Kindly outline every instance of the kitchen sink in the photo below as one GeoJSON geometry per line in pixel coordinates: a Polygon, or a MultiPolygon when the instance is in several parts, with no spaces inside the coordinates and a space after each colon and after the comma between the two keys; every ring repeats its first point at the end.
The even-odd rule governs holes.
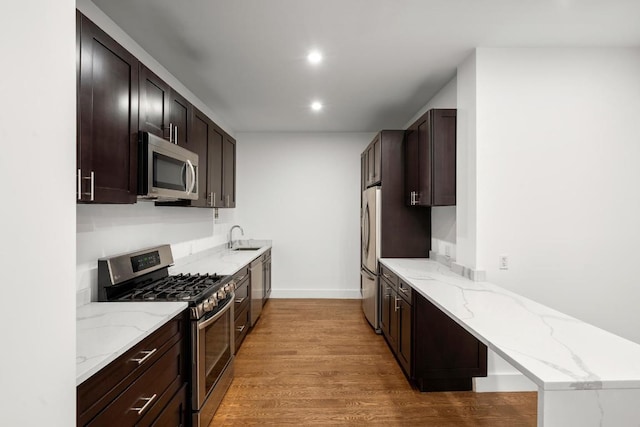
{"type": "Polygon", "coordinates": [[[235,251],[255,251],[260,249],[260,247],[238,247],[231,250],[235,251]]]}

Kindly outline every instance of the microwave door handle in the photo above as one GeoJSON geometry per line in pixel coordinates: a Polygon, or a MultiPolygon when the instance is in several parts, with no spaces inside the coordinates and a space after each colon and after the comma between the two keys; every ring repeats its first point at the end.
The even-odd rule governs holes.
{"type": "Polygon", "coordinates": [[[195,186],[196,180],[196,174],[195,169],[193,165],[190,160],[187,160],[187,164],[188,164],[191,171],[191,175],[192,177],[190,186],[187,192],[189,194],[191,194],[195,186]]]}

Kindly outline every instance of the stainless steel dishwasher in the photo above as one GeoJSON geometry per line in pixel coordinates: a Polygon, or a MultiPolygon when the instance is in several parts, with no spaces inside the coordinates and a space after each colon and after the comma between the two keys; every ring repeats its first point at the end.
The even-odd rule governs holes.
{"type": "Polygon", "coordinates": [[[250,274],[251,296],[251,326],[253,327],[260,315],[262,310],[264,290],[263,277],[263,264],[264,254],[250,264],[250,274]]]}

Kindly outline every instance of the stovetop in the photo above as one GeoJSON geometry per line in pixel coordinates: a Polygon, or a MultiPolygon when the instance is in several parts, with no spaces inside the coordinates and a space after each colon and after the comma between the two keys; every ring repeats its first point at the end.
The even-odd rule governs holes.
{"type": "Polygon", "coordinates": [[[192,319],[200,319],[207,318],[227,306],[233,297],[235,288],[235,281],[231,280],[231,276],[223,276],[215,274],[187,274],[169,275],[168,269],[173,263],[173,257],[169,245],[162,245],[133,252],[98,259],[98,301],[183,301],[189,304],[192,319]]]}
{"type": "Polygon", "coordinates": [[[132,289],[127,293],[118,297],[116,300],[121,301],[183,301],[195,304],[205,299],[223,286],[228,276],[222,276],[215,274],[178,274],[180,275],[168,276],[142,287],[132,289]]]}

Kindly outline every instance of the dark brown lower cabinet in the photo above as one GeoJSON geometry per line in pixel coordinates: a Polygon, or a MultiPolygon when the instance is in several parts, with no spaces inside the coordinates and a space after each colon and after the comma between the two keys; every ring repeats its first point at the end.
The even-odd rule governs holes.
{"type": "Polygon", "coordinates": [[[381,318],[381,329],[389,345],[407,376],[411,375],[412,343],[412,310],[410,293],[406,294],[408,286],[401,281],[397,286],[394,281],[390,281],[384,278],[380,278],[380,288],[382,305],[381,318]]]}
{"type": "Polygon", "coordinates": [[[77,387],[77,426],[163,426],[176,427],[189,425],[190,410],[187,392],[188,388],[187,375],[188,370],[185,331],[188,320],[185,314],[181,314],[172,320],[77,387]]]}
{"type": "Polygon", "coordinates": [[[237,352],[247,334],[250,327],[250,301],[251,297],[250,279],[248,267],[246,266],[232,276],[232,280],[236,281],[234,316],[235,342],[235,352],[237,352]]]}
{"type": "Polygon", "coordinates": [[[418,388],[422,391],[455,391],[472,390],[472,377],[487,377],[487,347],[447,315],[413,289],[414,300],[413,311],[414,339],[413,358],[414,362],[412,378],[418,388]]]}
{"type": "Polygon", "coordinates": [[[472,390],[472,378],[487,376],[487,347],[448,316],[384,266],[380,266],[381,273],[379,283],[381,307],[380,328],[389,346],[405,374],[416,386],[421,391],[457,391],[472,390]]]}

